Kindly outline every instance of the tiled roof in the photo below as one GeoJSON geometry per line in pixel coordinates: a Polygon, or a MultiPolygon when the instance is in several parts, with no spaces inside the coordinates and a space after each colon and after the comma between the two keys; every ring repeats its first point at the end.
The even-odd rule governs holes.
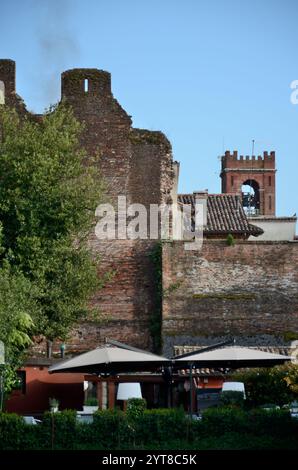
{"type": "MultiPolygon", "coordinates": [[[[263,233],[262,229],[254,225],[250,224],[243,209],[240,196],[232,194],[208,194],[207,199],[207,223],[204,229],[204,233],[209,234],[239,234],[259,236],[263,233]]],[[[194,226],[194,222],[195,194],[178,194],[178,203],[190,205],[192,206],[192,222],[194,226]]]]}
{"type": "MultiPolygon", "coordinates": [[[[227,374],[228,374],[232,371],[231,370],[227,368],[217,368],[219,369],[211,368],[197,368],[193,369],[193,375],[198,375],[206,377],[210,376],[211,377],[222,377],[227,374]]],[[[189,369],[181,369],[177,372],[179,376],[189,376],[190,372],[189,369]]]]}

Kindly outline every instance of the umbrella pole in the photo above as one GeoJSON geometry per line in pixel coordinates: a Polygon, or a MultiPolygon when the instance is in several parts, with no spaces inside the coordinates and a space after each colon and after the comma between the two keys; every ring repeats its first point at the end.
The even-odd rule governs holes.
{"type": "Polygon", "coordinates": [[[190,411],[189,409],[190,418],[192,418],[193,402],[193,382],[192,384],[193,378],[192,373],[193,363],[190,363],[190,376],[189,374],[190,382],[190,411]]]}

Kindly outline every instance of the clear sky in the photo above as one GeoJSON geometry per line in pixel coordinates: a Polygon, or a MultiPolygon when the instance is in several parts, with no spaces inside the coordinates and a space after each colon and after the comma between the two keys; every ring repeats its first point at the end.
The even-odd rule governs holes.
{"type": "Polygon", "coordinates": [[[60,72],[75,67],[94,67],[112,72],[112,86],[114,95],[133,119],[133,126],[163,131],[171,141],[175,160],[181,161],[180,192],[209,188],[209,192],[220,192],[220,156],[225,149],[237,150],[242,154],[251,154],[252,139],[255,139],[255,154],[275,149],[277,156],[277,215],[291,215],[298,210],[297,160],[298,154],[298,106],[291,103],[291,82],[298,79],[298,0],[66,0],[0,0],[0,58],[13,58],[17,63],[17,91],[24,99],[29,110],[39,112],[60,99],[60,72]]]}

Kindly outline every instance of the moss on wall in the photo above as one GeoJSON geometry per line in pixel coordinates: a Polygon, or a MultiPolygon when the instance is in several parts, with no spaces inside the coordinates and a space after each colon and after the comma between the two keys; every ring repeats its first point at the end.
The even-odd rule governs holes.
{"type": "Polygon", "coordinates": [[[254,300],[256,299],[256,295],[251,293],[237,293],[233,294],[229,293],[208,293],[204,294],[193,294],[192,298],[198,300],[206,299],[227,300],[246,300],[244,299],[250,300],[254,300]]]}

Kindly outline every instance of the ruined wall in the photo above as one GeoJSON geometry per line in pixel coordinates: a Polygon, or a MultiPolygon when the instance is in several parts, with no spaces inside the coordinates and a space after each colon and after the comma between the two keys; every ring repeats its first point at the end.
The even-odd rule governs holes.
{"type": "Polygon", "coordinates": [[[185,251],[182,242],[166,243],[163,247],[163,287],[164,291],[162,328],[163,334],[164,352],[171,354],[173,345],[193,344],[198,345],[207,345],[235,337],[238,344],[248,345],[277,344],[288,344],[291,339],[298,339],[298,242],[265,242],[239,241],[233,246],[227,246],[225,241],[209,241],[204,243],[201,251],[185,251]]]}
{"type": "Polygon", "coordinates": [[[3,99],[2,103],[15,108],[20,113],[18,114],[24,115],[28,113],[26,109],[25,105],[22,99],[17,95],[16,90],[16,70],[15,61],[8,59],[0,59],[0,78],[2,94],[3,94],[2,99],[3,99]]]}
{"type": "MultiPolygon", "coordinates": [[[[111,203],[117,208],[117,196],[126,196],[127,204],[136,203],[144,204],[148,209],[151,204],[158,204],[169,201],[173,182],[172,152],[170,143],[162,133],[132,128],[132,120],[113,96],[111,89],[111,77],[108,72],[95,69],[75,69],[62,72],[61,83],[61,101],[72,107],[75,115],[84,126],[81,138],[81,143],[89,158],[95,158],[99,177],[105,181],[106,192],[103,200],[98,202],[111,203]]],[[[89,247],[97,255],[101,255],[98,269],[99,277],[108,272],[112,273],[110,281],[90,299],[90,304],[99,308],[105,323],[99,323],[92,321],[83,323],[72,332],[71,338],[66,345],[67,352],[88,350],[98,346],[106,337],[115,339],[145,348],[152,348],[153,343],[150,334],[150,320],[156,309],[155,267],[150,256],[157,242],[153,240],[98,240],[95,235],[94,226],[90,228],[89,247]]],[[[20,114],[27,113],[25,105],[15,91],[15,62],[10,60],[0,60],[0,80],[4,83],[5,103],[16,108],[20,114]]],[[[33,348],[33,352],[38,355],[45,353],[45,341],[40,338],[33,348]]],[[[58,342],[53,348],[54,352],[60,351],[58,342]]],[[[31,115],[33,119],[41,119],[36,115],[31,115]]]]}
{"type": "MultiPolygon", "coordinates": [[[[76,116],[85,126],[81,141],[89,156],[95,156],[99,171],[107,186],[106,194],[103,202],[112,202],[117,209],[117,196],[126,196],[127,204],[136,203],[144,204],[148,209],[151,204],[159,204],[166,201],[171,190],[173,177],[171,145],[162,133],[132,128],[130,118],[112,95],[110,74],[96,69],[76,69],[62,73],[62,99],[73,107],[76,116]]],[[[150,255],[157,241],[151,240],[97,240],[93,229],[89,241],[92,252],[100,254],[99,276],[109,271],[113,273],[111,281],[107,282],[104,288],[94,295],[90,302],[92,306],[97,306],[106,320],[104,324],[86,323],[75,329],[68,347],[78,351],[94,348],[107,337],[126,342],[140,347],[152,348],[152,340],[150,333],[150,320],[156,308],[155,281],[155,268],[150,255]]]]}

